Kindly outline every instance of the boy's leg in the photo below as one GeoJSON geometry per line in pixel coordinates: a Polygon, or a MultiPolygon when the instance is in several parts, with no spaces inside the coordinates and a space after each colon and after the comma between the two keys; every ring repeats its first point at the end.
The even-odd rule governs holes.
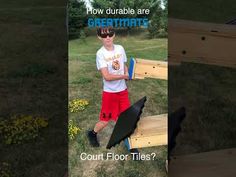
{"type": "Polygon", "coordinates": [[[94,128],[94,132],[97,133],[99,132],[108,125],[108,121],[101,121],[97,122],[94,128]]]}
{"type": "Polygon", "coordinates": [[[97,133],[101,131],[101,130],[107,126],[108,122],[104,121],[101,121],[97,122],[93,130],[88,131],[88,134],[87,135],[91,146],[95,147],[99,147],[100,146],[98,141],[97,138],[97,133]]]}
{"type": "Polygon", "coordinates": [[[97,138],[97,133],[101,131],[104,127],[105,128],[110,120],[113,120],[118,117],[117,116],[119,111],[119,104],[118,95],[115,93],[103,92],[102,97],[102,102],[100,115],[99,120],[96,124],[93,130],[92,130],[88,132],[88,136],[90,143],[93,147],[98,147],[99,145],[97,138]]]}
{"type": "Polygon", "coordinates": [[[99,143],[97,139],[97,133],[101,131],[101,130],[107,126],[108,122],[110,119],[110,112],[112,112],[112,108],[113,94],[111,94],[107,92],[103,92],[102,97],[102,102],[100,115],[99,120],[95,125],[94,129],[89,131],[87,135],[91,146],[95,147],[99,147],[99,143]]]}

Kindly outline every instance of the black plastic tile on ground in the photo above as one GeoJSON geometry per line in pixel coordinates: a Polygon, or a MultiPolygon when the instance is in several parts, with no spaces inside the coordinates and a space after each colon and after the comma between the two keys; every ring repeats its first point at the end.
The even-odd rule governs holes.
{"type": "Polygon", "coordinates": [[[146,102],[146,97],[144,97],[138,101],[125,111],[121,113],[115,126],[109,141],[107,145],[107,149],[109,149],[117,144],[118,144],[123,140],[131,135],[134,131],[140,118],[141,113],[142,115],[142,110],[144,106],[145,100],[146,102]]]}

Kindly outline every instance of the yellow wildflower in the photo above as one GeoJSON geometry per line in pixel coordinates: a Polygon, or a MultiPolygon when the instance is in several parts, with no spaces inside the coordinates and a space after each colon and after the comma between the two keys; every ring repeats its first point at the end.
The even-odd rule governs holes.
{"type": "Polygon", "coordinates": [[[69,108],[70,112],[74,113],[75,112],[83,111],[89,103],[87,100],[83,99],[75,99],[69,102],[69,108]]]}

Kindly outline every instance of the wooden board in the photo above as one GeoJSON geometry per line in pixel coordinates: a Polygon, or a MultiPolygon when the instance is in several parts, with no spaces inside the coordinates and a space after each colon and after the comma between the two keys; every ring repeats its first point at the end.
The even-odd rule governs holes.
{"type": "Polygon", "coordinates": [[[235,177],[236,175],[236,148],[232,148],[234,149],[229,149],[200,153],[188,155],[178,156],[172,157],[170,162],[168,166],[168,176],[171,177],[212,177],[235,177]]]}
{"type": "Polygon", "coordinates": [[[168,66],[167,62],[162,61],[148,60],[136,58],[135,60],[134,58],[135,63],[131,66],[133,66],[132,73],[132,79],[136,79],[153,78],[162,79],[167,80],[168,76],[168,66]]]}
{"type": "Polygon", "coordinates": [[[236,51],[235,53],[236,45],[236,26],[223,24],[218,24],[198,22],[189,21],[185,20],[173,19],[169,19],[168,40],[168,49],[169,55],[168,61],[170,64],[174,63],[174,64],[182,62],[192,62],[208,64],[224,66],[231,67],[236,67],[236,51]]]}
{"type": "Polygon", "coordinates": [[[137,128],[136,128],[134,133],[128,138],[130,149],[135,148],[149,147],[153,146],[166,145],[167,143],[167,114],[160,114],[162,115],[158,115],[141,118],[139,122],[138,123],[137,128]]]}

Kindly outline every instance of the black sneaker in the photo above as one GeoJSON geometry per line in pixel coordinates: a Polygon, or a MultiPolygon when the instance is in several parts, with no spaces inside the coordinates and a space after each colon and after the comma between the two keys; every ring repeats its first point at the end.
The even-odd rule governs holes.
{"type": "Polygon", "coordinates": [[[90,131],[87,132],[87,136],[91,146],[94,147],[99,147],[100,146],[98,140],[97,139],[97,135],[93,133],[94,132],[90,130],[90,131]]]}

